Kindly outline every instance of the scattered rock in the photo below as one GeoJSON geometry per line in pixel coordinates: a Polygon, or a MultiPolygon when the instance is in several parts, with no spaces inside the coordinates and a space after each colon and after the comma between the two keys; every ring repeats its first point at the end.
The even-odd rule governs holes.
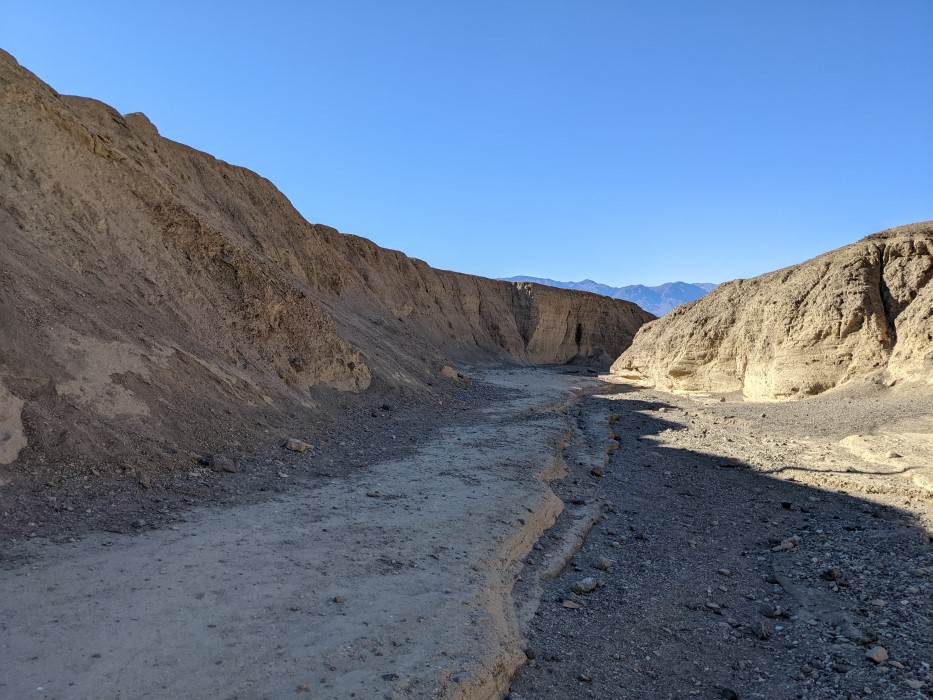
{"type": "Polygon", "coordinates": [[[911,689],[918,690],[922,689],[925,685],[924,681],[912,679],[905,679],[905,682],[911,689]]]}
{"type": "Polygon", "coordinates": [[[875,646],[865,653],[866,658],[879,664],[885,662],[889,656],[888,652],[883,646],[875,646]]]}
{"type": "Polygon", "coordinates": [[[152,481],[150,477],[146,474],[140,474],[138,478],[139,484],[144,488],[148,489],[152,487],[152,481]]]}
{"type": "Polygon", "coordinates": [[[598,587],[599,583],[594,577],[587,577],[575,583],[574,591],[581,594],[589,593],[593,591],[598,587]]]}
{"type": "Polygon", "coordinates": [[[294,452],[301,453],[314,449],[312,445],[297,439],[289,438],[285,443],[284,447],[289,450],[294,452]]]}
{"type": "Polygon", "coordinates": [[[574,601],[570,600],[563,600],[562,605],[564,608],[571,609],[578,609],[582,606],[580,604],[574,601]]]}
{"type": "Polygon", "coordinates": [[[227,473],[235,473],[239,472],[239,466],[237,460],[227,456],[214,454],[209,457],[207,466],[214,472],[227,473]]]}
{"type": "Polygon", "coordinates": [[[830,581],[837,581],[842,579],[843,575],[841,570],[837,568],[831,568],[823,571],[820,576],[823,580],[830,581]]]}
{"type": "Polygon", "coordinates": [[[594,564],[594,567],[602,571],[608,572],[612,571],[614,565],[614,561],[608,558],[603,556],[594,564]]]}
{"type": "Polygon", "coordinates": [[[795,535],[784,540],[779,544],[771,548],[775,552],[793,550],[798,546],[801,540],[799,536],[795,535]]]}
{"type": "Polygon", "coordinates": [[[760,621],[753,626],[753,631],[758,639],[764,641],[770,639],[772,631],[769,625],[762,621],[760,621]]]}

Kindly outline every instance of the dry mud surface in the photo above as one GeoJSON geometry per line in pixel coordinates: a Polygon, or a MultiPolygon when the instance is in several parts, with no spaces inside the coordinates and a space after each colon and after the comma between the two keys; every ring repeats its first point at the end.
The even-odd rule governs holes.
{"type": "Polygon", "coordinates": [[[679,396],[599,381],[580,368],[487,370],[475,373],[477,400],[404,424],[393,437],[410,445],[382,456],[366,440],[389,440],[386,430],[346,443],[343,458],[325,448],[293,457],[271,474],[284,485],[254,499],[230,496],[186,510],[170,499],[157,526],[78,534],[71,543],[44,536],[8,538],[0,572],[0,696],[15,698],[409,698],[729,698],[912,698],[929,696],[933,652],[930,460],[932,400],[925,392],[860,385],[791,404],[746,402],[737,397],[679,396]],[[372,457],[359,466],[362,446],[372,457]]]}

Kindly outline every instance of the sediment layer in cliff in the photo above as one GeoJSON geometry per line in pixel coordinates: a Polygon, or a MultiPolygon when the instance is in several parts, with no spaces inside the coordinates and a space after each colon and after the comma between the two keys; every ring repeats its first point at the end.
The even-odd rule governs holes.
{"type": "Polygon", "coordinates": [[[364,392],[430,394],[440,382],[453,381],[449,364],[484,361],[563,363],[579,358],[612,358],[622,351],[640,325],[652,317],[634,305],[589,294],[518,285],[434,269],[420,261],[324,226],[308,223],[267,179],[162,137],[143,114],[122,115],[94,99],[61,96],[4,53],[0,53],[0,465],[26,457],[90,463],[148,454],[154,459],[235,435],[241,447],[272,438],[276,426],[305,412],[327,411],[328,397],[364,392]]]}
{"type": "Polygon", "coordinates": [[[722,284],[709,295],[641,328],[631,346],[613,364],[612,372],[619,376],[645,378],[661,389],[727,392],[740,390],[750,398],[797,398],[817,394],[853,379],[874,377],[887,381],[908,380],[933,381],[933,221],[887,230],[799,265],[754,278],[722,284]]]}

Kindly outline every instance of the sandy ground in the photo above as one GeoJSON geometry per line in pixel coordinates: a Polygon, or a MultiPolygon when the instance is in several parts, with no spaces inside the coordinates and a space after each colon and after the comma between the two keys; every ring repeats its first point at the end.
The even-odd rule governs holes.
{"type": "Polygon", "coordinates": [[[384,462],[315,488],[282,495],[267,502],[231,508],[203,508],[188,514],[186,523],[139,535],[95,534],[71,545],[29,541],[30,566],[2,573],[4,663],[0,678],[2,697],[90,698],[279,697],[308,689],[313,697],[492,697],[524,658],[510,601],[511,571],[562,507],[542,479],[559,473],[557,446],[567,427],[561,406],[573,399],[574,380],[544,371],[488,372],[486,381],[519,391],[512,400],[487,408],[478,422],[441,430],[408,458],[384,462]]]}
{"type": "Polygon", "coordinates": [[[282,471],[291,488],[256,502],[197,507],[174,524],[136,534],[96,533],[68,545],[41,538],[20,540],[0,577],[2,656],[0,696],[48,698],[279,698],[437,698],[515,698],[917,698],[929,693],[933,658],[933,558],[927,533],[933,524],[927,453],[933,407],[925,393],[861,386],[792,404],[746,402],[735,396],[677,396],[594,380],[584,369],[556,368],[490,370],[476,376],[501,397],[420,439],[411,453],[345,471],[330,461],[326,469],[345,475],[297,485],[282,471]],[[865,655],[880,645],[889,657],[879,663],[865,655]]]}

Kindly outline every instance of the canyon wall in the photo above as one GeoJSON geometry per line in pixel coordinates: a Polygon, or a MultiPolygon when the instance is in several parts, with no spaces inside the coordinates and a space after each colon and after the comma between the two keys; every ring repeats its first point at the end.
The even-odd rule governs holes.
{"type": "Polygon", "coordinates": [[[875,377],[885,381],[933,380],[933,221],[890,229],[804,263],[748,280],[738,280],[721,285],[707,296],[643,327],[630,347],[616,360],[611,371],[618,376],[646,379],[662,389],[725,392],[741,390],[750,398],[794,398],[817,394],[853,379],[875,377]]]}
{"type": "Polygon", "coordinates": [[[244,446],[270,438],[284,421],[326,410],[334,394],[412,391],[427,396],[438,382],[453,381],[448,365],[493,361],[552,363],[616,357],[650,315],[631,304],[587,294],[511,284],[440,270],[360,238],[307,222],[267,179],[162,137],[144,114],[124,115],[93,99],[61,96],[0,51],[0,463],[15,462],[23,450],[34,458],[93,462],[131,453],[170,454],[227,437],[244,446]]]}

